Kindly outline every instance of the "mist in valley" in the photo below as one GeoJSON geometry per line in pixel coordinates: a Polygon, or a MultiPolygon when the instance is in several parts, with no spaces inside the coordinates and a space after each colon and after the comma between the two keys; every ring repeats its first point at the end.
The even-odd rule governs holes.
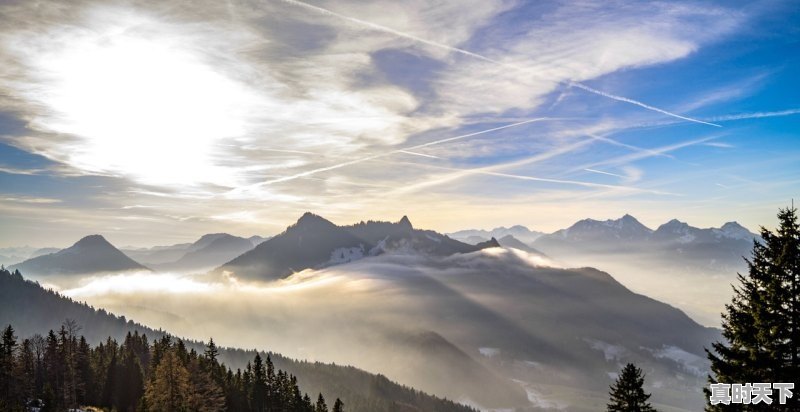
{"type": "Polygon", "coordinates": [[[483,408],[570,406],[570,410],[592,410],[605,402],[607,388],[623,362],[635,361],[646,367],[656,403],[689,410],[703,403],[699,390],[708,364],[701,352],[719,333],[696,324],[676,309],[630,292],[608,274],[592,269],[562,269],[555,261],[514,249],[492,248],[477,252],[440,258],[415,254],[387,254],[317,270],[305,270],[273,282],[242,280],[233,273],[199,273],[132,272],[65,278],[46,277],[48,284],[57,285],[66,295],[182,337],[203,340],[213,337],[219,345],[270,350],[295,358],[352,365],[429,392],[483,408]]]}

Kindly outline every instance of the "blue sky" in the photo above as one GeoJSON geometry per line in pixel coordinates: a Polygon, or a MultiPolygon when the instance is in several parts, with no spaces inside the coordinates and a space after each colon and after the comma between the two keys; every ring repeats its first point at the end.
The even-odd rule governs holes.
{"type": "Polygon", "coordinates": [[[241,235],[277,233],[308,209],[341,223],[409,216],[416,225],[442,231],[519,224],[550,232],[585,217],[614,218],[629,212],[653,228],[673,217],[704,228],[735,220],[753,229],[774,224],[774,213],[799,195],[800,181],[800,10],[791,2],[517,2],[511,1],[301,2],[274,0],[253,5],[245,2],[198,2],[190,8],[183,3],[83,1],[62,5],[47,3],[34,9],[24,2],[1,5],[0,53],[5,64],[0,75],[0,245],[64,246],[89,233],[103,233],[116,244],[148,245],[190,240],[204,233],[226,231],[241,235]]]}

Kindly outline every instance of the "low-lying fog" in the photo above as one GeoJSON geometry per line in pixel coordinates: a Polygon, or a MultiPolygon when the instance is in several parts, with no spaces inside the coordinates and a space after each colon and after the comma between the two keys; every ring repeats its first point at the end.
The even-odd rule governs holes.
{"type": "Polygon", "coordinates": [[[139,272],[90,276],[70,279],[46,278],[45,283],[59,285],[64,294],[152,327],[165,329],[179,336],[204,340],[213,337],[220,345],[271,350],[292,357],[353,365],[435,394],[482,406],[501,407],[550,404],[570,405],[571,410],[590,410],[603,405],[611,379],[625,361],[634,361],[644,366],[653,387],[668,389],[654,390],[654,402],[689,410],[703,403],[700,391],[707,367],[701,350],[715,335],[672,308],[629,292],[605,273],[589,269],[563,270],[550,261],[520,251],[495,248],[475,253],[436,258],[408,255],[386,255],[319,270],[306,270],[274,283],[243,282],[232,273],[218,275],[139,272]]]}

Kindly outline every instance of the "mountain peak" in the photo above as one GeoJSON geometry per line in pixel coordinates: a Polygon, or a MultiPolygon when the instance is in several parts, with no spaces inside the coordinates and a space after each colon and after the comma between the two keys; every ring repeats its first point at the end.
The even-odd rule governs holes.
{"type": "Polygon", "coordinates": [[[36,275],[63,274],[85,274],[103,272],[114,272],[128,270],[150,270],[131,259],[100,235],[94,234],[82,238],[70,247],[54,253],[31,258],[13,266],[23,272],[36,275]]]}
{"type": "Polygon", "coordinates": [[[626,213],[620,218],[616,220],[624,224],[633,224],[642,225],[635,217],[631,215],[626,213]]]}
{"type": "Polygon", "coordinates": [[[400,220],[398,223],[398,225],[402,226],[409,229],[413,229],[413,225],[411,223],[409,219],[405,214],[400,220]]]}
{"type": "Polygon", "coordinates": [[[723,230],[743,230],[741,229],[748,230],[745,228],[737,222],[735,221],[730,221],[732,222],[727,222],[721,226],[722,231],[723,230]]]}
{"type": "Polygon", "coordinates": [[[311,212],[306,212],[298,219],[297,223],[307,223],[312,222],[327,221],[327,220],[318,215],[315,214],[311,212]]]}
{"type": "Polygon", "coordinates": [[[336,225],[324,218],[311,212],[307,212],[302,215],[294,225],[289,228],[299,228],[313,230],[320,230],[324,228],[336,227],[336,225]]]}
{"type": "Polygon", "coordinates": [[[84,247],[111,246],[111,245],[102,235],[96,234],[92,234],[94,235],[89,235],[82,238],[72,246],[84,247]]]}
{"type": "Polygon", "coordinates": [[[658,229],[662,231],[665,230],[672,230],[672,231],[690,227],[687,223],[680,221],[674,218],[661,225],[658,229]]]}
{"type": "Polygon", "coordinates": [[[491,239],[484,242],[479,243],[475,245],[478,249],[484,249],[488,248],[501,247],[501,245],[494,236],[491,239]]]}
{"type": "Polygon", "coordinates": [[[756,235],[752,233],[746,228],[739,224],[738,222],[732,221],[724,224],[720,229],[724,236],[731,238],[746,240],[753,239],[756,235]]]}

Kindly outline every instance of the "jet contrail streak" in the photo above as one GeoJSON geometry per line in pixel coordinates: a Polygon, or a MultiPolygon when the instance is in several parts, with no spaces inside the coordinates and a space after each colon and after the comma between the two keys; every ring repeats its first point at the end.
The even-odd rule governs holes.
{"type": "Polygon", "coordinates": [[[625,176],[609,172],[593,169],[589,168],[585,168],[584,170],[590,172],[600,174],[617,177],[620,178],[627,178],[627,176],[625,176]]]}
{"type": "Polygon", "coordinates": [[[791,115],[800,114],[800,109],[787,109],[787,110],[768,112],[744,113],[743,114],[731,115],[718,116],[709,118],[709,120],[716,121],[726,121],[746,119],[786,116],[791,115]]]}
{"type": "Polygon", "coordinates": [[[421,153],[404,150],[402,150],[398,152],[400,153],[423,157],[436,159],[440,159],[440,157],[432,155],[421,153]]]}
{"type": "Polygon", "coordinates": [[[323,172],[337,169],[356,164],[392,155],[397,153],[401,153],[448,142],[505,129],[545,120],[553,120],[550,118],[535,118],[489,129],[434,141],[405,148],[393,150],[386,152],[364,157],[341,163],[321,168],[310,170],[293,175],[283,177],[270,180],[256,184],[255,186],[260,186],[284,182],[312,175],[323,172]]]}
{"type": "Polygon", "coordinates": [[[722,127],[721,125],[693,118],[688,117],[667,111],[630,98],[609,93],[591,87],[578,82],[569,82],[568,85],[579,88],[586,91],[609,98],[620,101],[625,102],[642,107],[646,109],[661,113],[670,116],[688,121],[707,125],[717,127],[722,127]]]}
{"type": "Polygon", "coordinates": [[[651,154],[655,156],[661,156],[674,159],[674,156],[668,154],[662,153],[657,153],[651,149],[643,148],[636,146],[623,143],[613,139],[591,133],[587,135],[597,140],[613,145],[630,149],[638,152],[651,154]]]}
{"type": "MultiPolygon", "coordinates": [[[[342,14],[297,0],[279,0],[286,3],[329,16],[367,27],[374,30],[391,34],[433,47],[464,55],[490,63],[528,73],[523,67],[506,63],[463,49],[429,40],[384,26],[342,14]]],[[[605,92],[577,82],[568,82],[560,80],[546,79],[557,83],[576,87],[591,93],[615,100],[639,106],[646,109],[687,121],[717,127],[721,127],[720,125],[670,112],[633,99],[605,92]]],[[[534,73],[529,73],[541,77],[543,76],[534,73]]]]}
{"type": "Polygon", "coordinates": [[[470,169],[463,169],[426,164],[410,163],[414,165],[443,170],[452,171],[453,173],[440,179],[424,182],[414,185],[399,188],[392,193],[397,194],[401,194],[427,187],[438,185],[470,175],[483,175],[547,183],[571,185],[586,187],[610,189],[664,195],[676,195],[673,193],[629,186],[595,183],[576,180],[545,178],[532,176],[497,172],[493,171],[497,169],[510,167],[521,162],[514,162],[508,164],[478,168],[470,169]]]}
{"type": "Polygon", "coordinates": [[[695,140],[681,142],[671,145],[659,147],[651,150],[651,153],[645,152],[634,153],[589,164],[582,165],[569,170],[565,173],[570,173],[581,170],[584,170],[598,166],[602,166],[626,164],[640,159],[657,156],[683,148],[692,146],[716,139],[720,137],[715,135],[695,140]]]}

